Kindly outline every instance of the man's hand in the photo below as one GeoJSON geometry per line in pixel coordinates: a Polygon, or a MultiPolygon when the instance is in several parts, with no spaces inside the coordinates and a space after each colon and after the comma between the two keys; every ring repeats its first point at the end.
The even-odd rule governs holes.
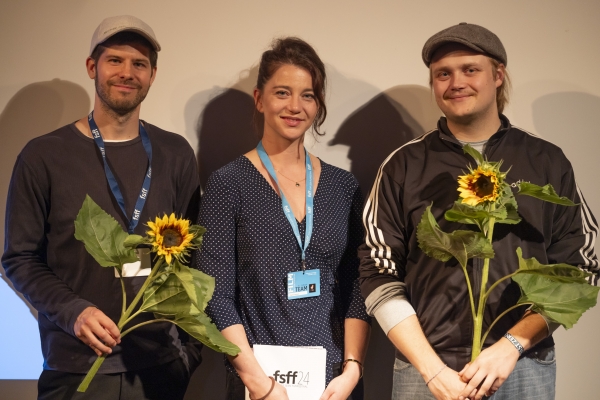
{"type": "Polygon", "coordinates": [[[345,400],[349,397],[360,378],[361,368],[356,362],[348,362],[346,365],[342,374],[331,381],[321,396],[319,400],[345,400]]]}
{"type": "Polygon", "coordinates": [[[94,307],[87,307],[77,318],[74,327],[75,334],[82,342],[91,347],[94,352],[99,356],[111,353],[114,346],[120,342],[120,331],[114,322],[100,310],[94,307]]]}
{"type": "Polygon", "coordinates": [[[428,387],[437,400],[455,400],[459,398],[459,394],[465,389],[466,384],[460,378],[457,372],[446,366],[442,371],[429,382],[428,387]]]}
{"type": "Polygon", "coordinates": [[[482,351],[478,357],[472,362],[466,365],[459,373],[462,380],[468,384],[460,394],[462,399],[480,400],[485,395],[489,396],[496,392],[513,371],[519,358],[519,352],[507,339],[503,338],[493,345],[482,351]]]}

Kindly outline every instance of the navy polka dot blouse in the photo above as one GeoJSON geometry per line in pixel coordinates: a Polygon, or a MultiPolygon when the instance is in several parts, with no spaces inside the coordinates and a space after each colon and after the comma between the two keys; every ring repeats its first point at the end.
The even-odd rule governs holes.
{"type": "MultiPolygon", "coordinates": [[[[323,346],[327,351],[327,384],[332,378],[332,365],[343,360],[343,324],[345,318],[368,319],[358,285],[358,268],[357,247],[363,241],[362,212],[362,197],[356,180],[352,174],[321,161],[321,173],[314,199],[314,229],[306,255],[307,269],[320,269],[321,296],[291,300],[287,299],[287,273],[301,270],[301,250],[282,209],[280,197],[246,157],[240,157],[212,174],[201,202],[199,224],[207,228],[197,259],[197,268],[216,278],[215,292],[206,310],[220,331],[234,324],[243,324],[250,345],[259,344],[293,346],[323,346]]],[[[304,240],[305,219],[297,225],[304,240]]],[[[228,369],[233,370],[227,361],[228,369]]]]}

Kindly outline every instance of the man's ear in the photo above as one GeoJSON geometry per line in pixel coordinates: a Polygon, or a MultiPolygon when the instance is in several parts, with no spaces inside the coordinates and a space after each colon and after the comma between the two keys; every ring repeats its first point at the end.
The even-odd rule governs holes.
{"type": "Polygon", "coordinates": [[[95,79],[97,72],[97,67],[96,62],[92,57],[88,57],[86,60],[86,68],[88,75],[91,79],[95,79]]]}
{"type": "Polygon", "coordinates": [[[504,81],[506,72],[504,64],[499,64],[495,71],[495,78],[496,88],[500,87],[504,81]]]}
{"type": "Polygon", "coordinates": [[[152,85],[156,77],[157,69],[156,65],[155,67],[152,68],[152,73],[150,82],[150,86],[152,85]]]}

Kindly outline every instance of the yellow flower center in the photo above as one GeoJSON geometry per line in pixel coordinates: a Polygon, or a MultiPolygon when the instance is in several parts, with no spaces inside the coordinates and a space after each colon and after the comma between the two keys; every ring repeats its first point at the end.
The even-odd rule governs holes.
{"type": "Polygon", "coordinates": [[[172,229],[166,229],[162,232],[163,238],[163,247],[165,248],[169,248],[173,247],[178,246],[183,242],[183,238],[180,232],[172,229]]]}

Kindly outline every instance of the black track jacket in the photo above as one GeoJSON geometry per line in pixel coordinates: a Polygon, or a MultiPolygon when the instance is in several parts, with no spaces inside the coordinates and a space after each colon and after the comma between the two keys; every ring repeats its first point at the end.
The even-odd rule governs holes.
{"type": "MultiPolygon", "coordinates": [[[[471,226],[446,221],[443,215],[458,198],[457,179],[467,171],[467,165],[477,166],[475,160],[463,153],[462,145],[449,131],[445,118],[441,118],[437,129],[409,142],[392,153],[380,167],[363,215],[366,232],[366,243],[359,249],[361,290],[365,299],[381,285],[399,281],[406,283],[406,297],[415,310],[426,337],[443,361],[458,371],[470,360],[473,325],[467,288],[462,270],[454,258],[444,263],[427,256],[417,247],[416,228],[426,207],[432,204],[432,212],[441,228],[447,232],[457,229],[477,229],[471,226]]],[[[515,248],[521,247],[525,258],[535,257],[541,263],[567,263],[594,272],[591,283],[598,283],[598,260],[593,249],[599,227],[576,184],[571,165],[559,147],[511,125],[506,117],[501,114],[502,126],[488,141],[484,155],[491,161],[504,160],[503,172],[512,166],[505,181],[517,191],[517,183],[525,181],[539,185],[552,184],[558,194],[582,204],[575,207],[560,206],[526,196],[517,196],[518,208],[522,220],[518,225],[495,224],[493,245],[496,257],[491,260],[489,278],[490,284],[519,268],[515,248]]],[[[495,289],[487,302],[483,330],[502,312],[517,302],[521,291],[516,283],[506,280],[495,289]]],[[[521,307],[506,315],[495,325],[484,346],[492,345],[520,319],[527,307],[521,307]]],[[[476,303],[479,291],[483,259],[470,259],[468,267],[476,303]]],[[[537,348],[553,346],[553,341],[551,336],[538,344],[537,348]]],[[[397,352],[397,357],[405,361],[405,357],[397,352]]]]}

